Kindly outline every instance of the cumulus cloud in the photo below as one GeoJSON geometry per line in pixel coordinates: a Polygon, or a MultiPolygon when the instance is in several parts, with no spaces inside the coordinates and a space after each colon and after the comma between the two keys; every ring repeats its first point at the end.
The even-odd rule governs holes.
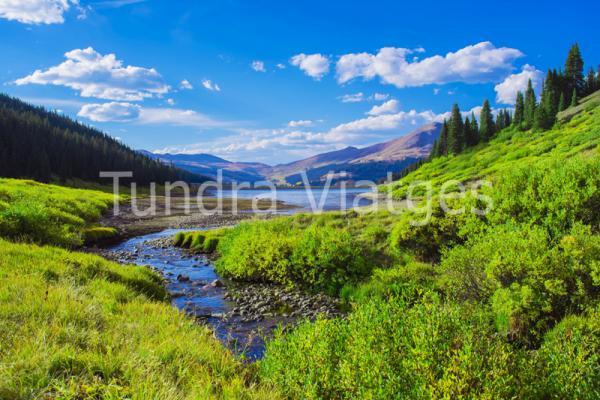
{"type": "Polygon", "coordinates": [[[251,67],[252,69],[257,72],[266,72],[266,70],[264,62],[259,60],[254,60],[253,62],[252,60],[251,67]]]}
{"type": "Polygon", "coordinates": [[[208,116],[192,110],[172,108],[146,108],[135,104],[124,102],[111,102],[100,104],[84,104],[77,115],[96,122],[126,122],[149,125],[166,125],[191,127],[203,129],[220,128],[234,128],[232,123],[215,120],[208,116]]]}
{"type": "Polygon", "coordinates": [[[171,105],[171,106],[176,104],[175,100],[171,98],[167,99],[167,104],[171,105]]]}
{"type": "Polygon", "coordinates": [[[523,66],[521,73],[518,73],[509,75],[504,81],[495,86],[495,90],[497,94],[496,99],[496,103],[508,104],[513,105],[515,102],[517,91],[523,91],[527,88],[528,80],[531,79],[533,87],[536,93],[540,93],[543,77],[542,71],[538,70],[533,66],[527,64],[523,66]]]}
{"type": "Polygon", "coordinates": [[[313,54],[309,55],[303,53],[293,56],[290,60],[290,64],[299,68],[307,75],[317,80],[319,80],[325,75],[329,72],[330,62],[329,57],[319,54],[313,54]]]}
{"type": "Polygon", "coordinates": [[[397,112],[399,103],[396,99],[392,99],[380,105],[373,106],[371,110],[366,113],[369,115],[374,116],[386,114],[392,114],[397,112]]]}
{"type": "Polygon", "coordinates": [[[379,101],[387,100],[389,98],[389,94],[375,93],[371,96],[370,95],[370,100],[379,101]]]}
{"type": "Polygon", "coordinates": [[[77,115],[80,117],[84,117],[92,121],[99,122],[126,122],[135,120],[139,118],[141,107],[134,104],[123,102],[108,102],[110,103],[96,104],[85,104],[80,110],[77,115]]]}
{"type": "Polygon", "coordinates": [[[183,90],[191,90],[193,89],[193,85],[186,79],[185,79],[181,81],[179,87],[183,90]]]}
{"type": "Polygon", "coordinates": [[[211,91],[215,91],[220,92],[221,90],[218,84],[215,83],[208,79],[204,79],[202,82],[203,87],[208,90],[211,91]]]}
{"type": "Polygon", "coordinates": [[[64,14],[73,6],[77,7],[79,3],[78,0],[2,0],[0,3],[0,18],[17,21],[26,24],[62,24],[64,21],[64,14]]]}
{"type": "Polygon", "coordinates": [[[359,93],[351,94],[346,94],[337,98],[344,103],[355,103],[364,101],[365,98],[363,93],[361,92],[357,92],[359,93]]]}
{"type": "Polygon", "coordinates": [[[293,121],[289,121],[288,126],[291,127],[310,127],[314,125],[314,122],[310,120],[291,120],[293,121]]]}
{"type": "Polygon", "coordinates": [[[413,109],[409,111],[400,111],[395,113],[387,114],[375,115],[338,125],[329,132],[329,137],[341,138],[348,134],[357,133],[363,133],[367,132],[396,130],[404,126],[411,126],[420,125],[439,120],[439,116],[430,110],[419,112],[413,109]]]}
{"type": "Polygon", "coordinates": [[[33,84],[66,86],[80,92],[81,97],[93,97],[103,99],[123,101],[137,101],[151,97],[160,96],[169,92],[170,87],[164,83],[162,77],[155,69],[132,66],[123,66],[122,61],[118,60],[114,54],[102,55],[90,47],[84,49],[76,49],[65,53],[66,61],[58,65],[44,70],[37,70],[30,75],[15,81],[17,85],[33,84]]]}
{"type": "Polygon", "coordinates": [[[279,63],[275,65],[277,66],[276,67],[279,69],[285,69],[286,67],[283,63],[279,63]]]}
{"type": "Polygon", "coordinates": [[[363,53],[355,53],[343,55],[338,61],[336,67],[337,81],[342,84],[356,78],[370,80],[377,77],[385,84],[391,84],[399,88],[423,86],[429,84],[443,84],[453,82],[477,83],[496,82],[512,71],[514,60],[522,56],[522,52],[516,49],[504,47],[497,48],[490,42],[482,42],[477,44],[468,46],[455,52],[450,52],[443,56],[438,55],[414,61],[408,61],[407,57],[416,51],[411,49],[389,47],[380,49],[377,54],[363,53]]]}

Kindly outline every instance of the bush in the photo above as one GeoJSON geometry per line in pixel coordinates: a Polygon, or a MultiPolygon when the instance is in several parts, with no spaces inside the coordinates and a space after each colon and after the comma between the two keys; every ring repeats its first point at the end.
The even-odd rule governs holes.
{"type": "Polygon", "coordinates": [[[412,306],[402,299],[374,300],[362,304],[345,320],[319,320],[313,324],[305,323],[287,335],[280,335],[267,346],[266,358],[260,363],[261,377],[267,382],[277,386],[288,398],[327,398],[346,399],[367,398],[378,399],[401,398],[508,398],[517,396],[522,385],[518,365],[521,353],[495,337],[490,331],[487,316],[456,304],[444,304],[434,296],[425,296],[412,306]]]}
{"type": "Polygon", "coordinates": [[[104,240],[114,238],[118,233],[117,229],[110,227],[91,227],[93,228],[88,228],[84,230],[84,240],[87,245],[92,244],[100,242],[104,240]]]}
{"type": "Polygon", "coordinates": [[[315,290],[325,291],[331,294],[337,293],[346,283],[360,280],[368,275],[372,267],[363,255],[362,247],[349,232],[322,223],[313,223],[304,229],[288,225],[286,219],[282,220],[241,224],[227,233],[219,244],[218,251],[221,256],[216,263],[217,270],[224,275],[243,280],[273,282],[291,286],[300,286],[315,290]]]}
{"type": "Polygon", "coordinates": [[[478,237],[472,239],[464,246],[459,246],[447,252],[441,264],[440,287],[454,299],[489,302],[496,316],[496,326],[500,332],[514,339],[537,342],[545,332],[569,312],[579,311],[600,298],[600,282],[597,278],[600,255],[600,236],[592,234],[590,227],[576,223],[568,235],[564,236],[558,244],[553,245],[546,230],[540,227],[501,225],[478,237]]]}

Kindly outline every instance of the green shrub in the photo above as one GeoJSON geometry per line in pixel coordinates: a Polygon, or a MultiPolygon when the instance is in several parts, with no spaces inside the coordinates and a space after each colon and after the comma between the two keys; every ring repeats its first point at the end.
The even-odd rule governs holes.
{"type": "Polygon", "coordinates": [[[367,277],[372,266],[365,258],[360,244],[349,232],[331,226],[331,221],[318,220],[304,229],[288,225],[286,219],[281,220],[253,223],[243,223],[229,231],[219,243],[218,250],[221,256],[217,261],[216,265],[218,272],[237,279],[257,281],[268,281],[292,286],[296,285],[335,294],[347,283],[367,277]]]}
{"type": "Polygon", "coordinates": [[[600,156],[578,157],[567,161],[557,160],[546,161],[532,165],[527,165],[506,171],[499,178],[493,191],[494,209],[489,217],[490,223],[498,224],[512,221],[518,223],[543,226],[555,238],[560,238],[564,233],[568,232],[576,221],[591,225],[597,233],[600,228],[600,163],[600,156]]]}
{"type": "Polygon", "coordinates": [[[587,399],[600,399],[600,309],[597,307],[580,316],[569,316],[565,318],[545,336],[544,341],[538,353],[535,366],[539,377],[538,385],[534,385],[536,397],[543,398],[564,399],[568,398],[587,399]]]}
{"type": "Polygon", "coordinates": [[[600,236],[592,234],[590,227],[578,224],[554,246],[545,229],[526,225],[501,225],[478,237],[471,239],[466,245],[457,247],[447,252],[441,264],[442,273],[439,282],[440,287],[453,298],[460,300],[472,300],[489,302],[496,316],[496,326],[500,332],[514,339],[538,341],[547,330],[569,312],[581,311],[588,305],[600,298],[600,283],[596,277],[600,255],[600,236]]]}
{"type": "Polygon", "coordinates": [[[92,227],[84,229],[84,240],[86,244],[92,244],[107,239],[114,238],[118,233],[117,229],[110,227],[92,227]]]}
{"type": "Polygon", "coordinates": [[[346,399],[367,398],[378,399],[401,398],[508,398],[517,396],[522,385],[518,365],[520,350],[515,350],[490,333],[486,316],[455,304],[444,304],[434,296],[426,296],[412,306],[402,299],[373,300],[362,304],[345,320],[319,320],[313,324],[305,323],[287,335],[281,335],[267,345],[266,357],[260,364],[261,377],[267,382],[277,386],[288,398],[327,398],[346,399]]]}

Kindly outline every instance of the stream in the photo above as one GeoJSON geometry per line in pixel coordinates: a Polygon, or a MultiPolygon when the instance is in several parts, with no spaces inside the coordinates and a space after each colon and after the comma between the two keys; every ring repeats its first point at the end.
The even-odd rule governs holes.
{"type": "MultiPolygon", "coordinates": [[[[279,327],[292,326],[303,319],[313,320],[319,315],[330,317],[341,315],[337,300],[321,294],[311,294],[267,284],[246,284],[224,281],[216,272],[213,263],[203,254],[193,254],[186,250],[171,246],[171,239],[177,232],[207,229],[167,229],[157,233],[138,236],[104,250],[105,256],[122,263],[148,266],[163,276],[173,305],[198,321],[211,327],[216,337],[235,354],[250,362],[262,358],[265,350],[265,341],[279,327]]],[[[316,189],[311,196],[301,190],[279,190],[277,199],[299,206],[294,212],[311,211],[311,204],[322,201],[325,210],[345,209],[355,204],[369,204],[370,200],[357,198],[368,189],[352,189],[348,191],[316,189]]],[[[266,196],[265,192],[260,190],[241,191],[239,197],[253,198],[266,196]]]]}
{"type": "Polygon", "coordinates": [[[313,295],[272,285],[260,284],[242,284],[222,281],[210,260],[204,255],[194,255],[185,250],[170,245],[170,239],[178,232],[199,229],[168,229],[163,231],[133,238],[105,250],[108,257],[122,263],[148,266],[163,276],[173,305],[198,321],[211,327],[216,337],[234,353],[249,362],[262,358],[265,350],[265,338],[271,336],[279,326],[290,326],[303,319],[314,320],[318,314],[333,316],[339,315],[337,301],[324,295],[313,295]]]}

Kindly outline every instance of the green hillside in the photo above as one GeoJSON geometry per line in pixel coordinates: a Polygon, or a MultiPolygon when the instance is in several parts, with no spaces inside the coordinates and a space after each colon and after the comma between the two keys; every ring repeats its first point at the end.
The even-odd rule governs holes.
{"type": "Polygon", "coordinates": [[[389,187],[382,187],[381,191],[391,191],[396,198],[406,198],[408,188],[415,181],[431,181],[434,192],[438,192],[442,184],[453,179],[463,182],[467,182],[483,178],[492,178],[502,172],[519,165],[533,164],[541,160],[565,160],[576,154],[590,152],[600,144],[600,91],[582,100],[578,106],[564,111],[558,117],[560,122],[548,131],[522,131],[513,127],[504,130],[488,143],[483,143],[471,148],[456,156],[438,157],[420,167],[420,168],[389,187]]]}

